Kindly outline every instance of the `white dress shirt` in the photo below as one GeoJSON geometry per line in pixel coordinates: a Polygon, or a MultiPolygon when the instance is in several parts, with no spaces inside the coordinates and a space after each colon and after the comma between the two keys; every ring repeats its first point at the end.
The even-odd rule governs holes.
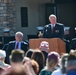
{"type": "Polygon", "coordinates": [[[55,26],[55,23],[53,26],[51,23],[51,26],[52,30],[55,26]]]}
{"type": "Polygon", "coordinates": [[[65,75],[67,74],[62,74],[61,69],[56,69],[58,70],[53,71],[51,75],[65,75]]]}

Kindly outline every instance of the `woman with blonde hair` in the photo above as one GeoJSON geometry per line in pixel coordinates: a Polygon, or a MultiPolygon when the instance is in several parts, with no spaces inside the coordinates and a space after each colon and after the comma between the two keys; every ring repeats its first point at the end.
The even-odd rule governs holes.
{"type": "Polygon", "coordinates": [[[56,70],[51,74],[54,75],[66,75],[66,69],[67,65],[68,53],[66,53],[62,55],[61,58],[60,64],[60,68],[56,70]]]}
{"type": "Polygon", "coordinates": [[[46,68],[45,66],[44,69],[41,70],[40,75],[51,75],[51,73],[56,69],[54,68],[58,65],[59,55],[57,52],[50,52],[48,55],[46,64],[46,68]]]}

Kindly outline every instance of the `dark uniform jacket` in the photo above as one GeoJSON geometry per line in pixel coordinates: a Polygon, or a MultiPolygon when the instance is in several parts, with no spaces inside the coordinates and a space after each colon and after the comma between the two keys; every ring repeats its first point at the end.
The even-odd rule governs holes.
{"type": "Polygon", "coordinates": [[[51,24],[49,24],[44,27],[43,34],[43,38],[62,38],[60,39],[64,38],[64,25],[59,23],[57,23],[54,28],[53,31],[52,33],[52,31],[51,24]]]}
{"type": "MultiPolygon", "coordinates": [[[[9,57],[11,53],[12,50],[16,48],[15,47],[16,41],[12,41],[8,43],[6,51],[6,62],[9,63],[9,57]]],[[[22,49],[25,53],[28,49],[28,44],[26,42],[22,41],[21,42],[21,51],[22,49]]]]}

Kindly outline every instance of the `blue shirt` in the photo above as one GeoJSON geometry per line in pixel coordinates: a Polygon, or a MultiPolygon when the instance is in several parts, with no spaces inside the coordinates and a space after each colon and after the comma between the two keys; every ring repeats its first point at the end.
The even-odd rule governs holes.
{"type": "Polygon", "coordinates": [[[21,42],[17,42],[16,40],[15,46],[15,50],[16,48],[17,43],[19,43],[18,48],[20,51],[21,47],[21,42]]]}

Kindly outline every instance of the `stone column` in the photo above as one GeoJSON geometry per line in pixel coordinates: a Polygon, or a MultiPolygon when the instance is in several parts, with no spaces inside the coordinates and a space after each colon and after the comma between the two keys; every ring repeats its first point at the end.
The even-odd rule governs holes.
{"type": "Polygon", "coordinates": [[[10,35],[13,35],[15,31],[16,19],[15,6],[15,0],[0,0],[0,36],[3,35],[3,29],[6,28],[10,28],[10,35]]]}

